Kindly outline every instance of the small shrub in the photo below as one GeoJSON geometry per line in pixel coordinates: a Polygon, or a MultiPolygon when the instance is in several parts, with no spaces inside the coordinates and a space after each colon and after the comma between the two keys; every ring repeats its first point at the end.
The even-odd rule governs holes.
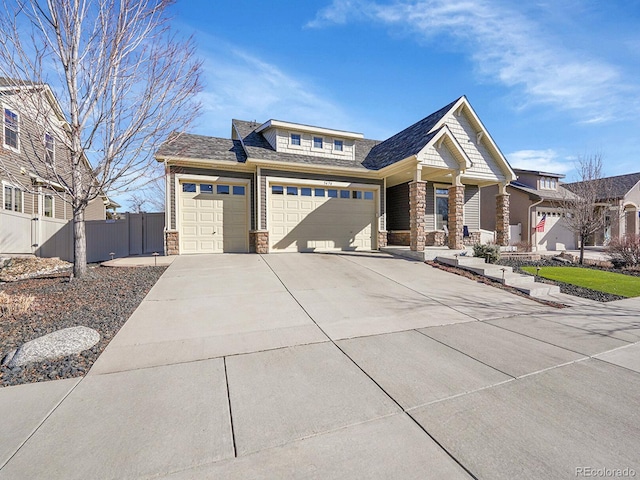
{"type": "Polygon", "coordinates": [[[606,249],[606,253],[615,268],[628,268],[640,265],[640,235],[632,234],[628,234],[621,238],[613,238],[606,249]]]}
{"type": "Polygon", "coordinates": [[[495,263],[499,260],[500,256],[500,246],[493,244],[475,244],[473,247],[473,251],[474,257],[484,258],[487,263],[495,263]]]}
{"type": "Polygon", "coordinates": [[[24,295],[9,295],[4,292],[0,292],[0,317],[24,314],[29,309],[33,302],[35,297],[24,295]]]}

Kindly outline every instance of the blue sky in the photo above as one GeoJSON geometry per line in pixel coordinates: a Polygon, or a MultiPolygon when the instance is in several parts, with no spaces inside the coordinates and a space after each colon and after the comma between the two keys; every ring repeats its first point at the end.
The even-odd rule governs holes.
{"type": "Polygon", "coordinates": [[[512,166],[567,174],[567,180],[575,179],[572,170],[578,156],[599,153],[603,156],[606,176],[640,171],[640,1],[584,1],[576,0],[519,2],[495,0],[309,0],[294,2],[287,0],[181,0],[174,7],[174,27],[183,34],[193,34],[205,66],[202,116],[192,129],[193,133],[229,138],[231,118],[265,121],[271,118],[360,132],[368,138],[384,139],[465,94],[512,166]]]}

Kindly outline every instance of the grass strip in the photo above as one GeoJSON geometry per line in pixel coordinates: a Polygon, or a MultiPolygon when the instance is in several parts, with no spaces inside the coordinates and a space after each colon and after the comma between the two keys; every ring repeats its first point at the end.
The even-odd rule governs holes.
{"type": "MultiPolygon", "coordinates": [[[[627,297],[633,297],[640,296],[640,277],[593,269],[586,268],[558,266],[559,267],[541,267],[539,275],[544,278],[586,288],[597,291],[627,297]]],[[[533,275],[536,274],[536,266],[526,266],[521,269],[533,275]]]]}

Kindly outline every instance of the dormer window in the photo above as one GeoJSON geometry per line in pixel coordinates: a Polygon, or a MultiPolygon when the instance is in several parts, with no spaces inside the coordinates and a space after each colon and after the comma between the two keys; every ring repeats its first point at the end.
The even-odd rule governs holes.
{"type": "Polygon", "coordinates": [[[301,135],[299,134],[292,133],[290,136],[290,143],[291,145],[300,146],[301,144],[301,135]]]}
{"type": "Polygon", "coordinates": [[[540,189],[552,190],[556,190],[557,188],[557,179],[552,177],[541,177],[540,180],[540,189]]]}
{"type": "Polygon", "coordinates": [[[343,142],[344,141],[335,139],[334,142],[334,150],[342,152],[343,150],[343,142]]]}
{"type": "Polygon", "coordinates": [[[320,149],[324,148],[323,147],[323,138],[321,137],[315,137],[314,135],[313,140],[313,148],[320,149]]]}

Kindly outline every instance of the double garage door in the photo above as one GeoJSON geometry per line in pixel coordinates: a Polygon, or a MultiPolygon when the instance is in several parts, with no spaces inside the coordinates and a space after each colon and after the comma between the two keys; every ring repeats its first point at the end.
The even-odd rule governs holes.
{"type": "Polygon", "coordinates": [[[268,226],[271,252],[285,251],[371,250],[376,248],[376,192],[370,189],[353,187],[337,188],[329,186],[301,185],[270,183],[268,191],[268,226]]]}
{"type": "Polygon", "coordinates": [[[206,253],[241,252],[249,252],[248,242],[249,222],[248,209],[249,203],[249,193],[247,185],[240,185],[229,183],[197,182],[185,181],[180,183],[179,202],[180,232],[180,252],[185,254],[206,253]]]}
{"type": "MultiPolygon", "coordinates": [[[[270,251],[277,252],[351,250],[370,250],[376,248],[377,224],[376,191],[365,187],[338,187],[271,183],[267,189],[267,218],[269,235],[270,251]]],[[[181,181],[179,187],[180,252],[184,254],[238,252],[249,252],[249,207],[251,199],[248,185],[229,182],[181,181]]]]}

